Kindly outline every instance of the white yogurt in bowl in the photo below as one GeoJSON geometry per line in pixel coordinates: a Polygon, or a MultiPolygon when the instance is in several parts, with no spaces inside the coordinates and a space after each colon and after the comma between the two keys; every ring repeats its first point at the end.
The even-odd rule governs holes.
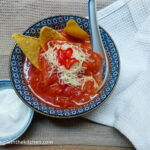
{"type": "Polygon", "coordinates": [[[0,145],[4,145],[13,141],[22,135],[26,130],[30,124],[32,120],[34,112],[21,101],[12,88],[9,80],[0,80],[0,145]]]}

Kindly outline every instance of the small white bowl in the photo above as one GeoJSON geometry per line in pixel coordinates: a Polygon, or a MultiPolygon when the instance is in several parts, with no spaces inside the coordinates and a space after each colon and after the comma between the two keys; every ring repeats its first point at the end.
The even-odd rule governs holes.
{"type": "MultiPolygon", "coordinates": [[[[33,118],[34,112],[34,111],[28,107],[28,108],[26,108],[28,113],[24,113],[24,118],[26,118],[23,123],[20,124],[18,130],[14,131],[13,133],[6,137],[7,136],[1,136],[1,132],[0,135],[0,145],[5,145],[12,142],[18,138],[26,131],[30,124],[33,118]]],[[[10,80],[0,80],[0,91],[4,89],[12,89],[13,91],[13,88],[12,88],[10,80]]],[[[18,125],[18,121],[15,122],[16,126],[18,125]]],[[[25,104],[24,103],[24,107],[27,107],[25,104]]],[[[1,101],[0,103],[1,105],[1,101]]]]}

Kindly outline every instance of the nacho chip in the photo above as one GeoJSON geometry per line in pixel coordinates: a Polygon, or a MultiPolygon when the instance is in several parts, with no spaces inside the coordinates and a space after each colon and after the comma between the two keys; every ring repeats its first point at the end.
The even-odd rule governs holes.
{"type": "Polygon", "coordinates": [[[40,69],[38,60],[39,56],[40,48],[40,43],[38,38],[36,38],[32,37],[19,34],[13,34],[12,36],[15,41],[21,49],[22,50],[24,54],[37,69],[40,69]]]}
{"type": "Polygon", "coordinates": [[[41,46],[46,52],[46,43],[51,40],[62,40],[63,41],[67,39],[62,35],[62,34],[55,30],[49,27],[46,26],[44,27],[40,30],[40,40],[41,46]]]}
{"type": "Polygon", "coordinates": [[[77,38],[75,39],[85,40],[89,40],[89,36],[87,32],[86,32],[82,29],[80,27],[75,21],[71,19],[71,20],[68,21],[64,30],[66,33],[72,37],[77,38]]]}

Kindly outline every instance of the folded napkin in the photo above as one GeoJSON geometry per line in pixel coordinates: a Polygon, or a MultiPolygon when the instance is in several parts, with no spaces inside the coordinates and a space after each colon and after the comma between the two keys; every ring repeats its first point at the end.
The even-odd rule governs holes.
{"type": "Polygon", "coordinates": [[[110,35],[114,41],[116,45],[119,52],[121,65],[120,75],[119,80],[116,87],[110,97],[98,109],[87,115],[85,117],[93,121],[114,127],[120,131],[123,134],[130,140],[137,150],[150,150],[150,0],[119,0],[101,11],[98,12],[98,19],[99,23],[110,35]]]}

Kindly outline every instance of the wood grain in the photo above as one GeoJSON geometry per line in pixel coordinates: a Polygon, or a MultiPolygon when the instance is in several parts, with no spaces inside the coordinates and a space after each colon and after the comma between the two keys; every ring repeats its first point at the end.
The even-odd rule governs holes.
{"type": "Polygon", "coordinates": [[[133,148],[113,147],[108,147],[92,146],[18,146],[14,145],[12,146],[8,146],[0,148],[0,150],[134,150],[133,148]]]}
{"type": "Polygon", "coordinates": [[[50,141],[51,142],[55,145],[85,145],[104,146],[113,146],[128,147],[132,147],[128,140],[117,131],[115,129],[98,124],[92,122],[82,118],[76,118],[67,120],[63,119],[54,119],[45,117],[35,113],[34,119],[33,120],[29,128],[26,132],[19,140],[19,142],[22,141],[21,145],[22,144],[33,145],[50,145],[50,141]]]}

